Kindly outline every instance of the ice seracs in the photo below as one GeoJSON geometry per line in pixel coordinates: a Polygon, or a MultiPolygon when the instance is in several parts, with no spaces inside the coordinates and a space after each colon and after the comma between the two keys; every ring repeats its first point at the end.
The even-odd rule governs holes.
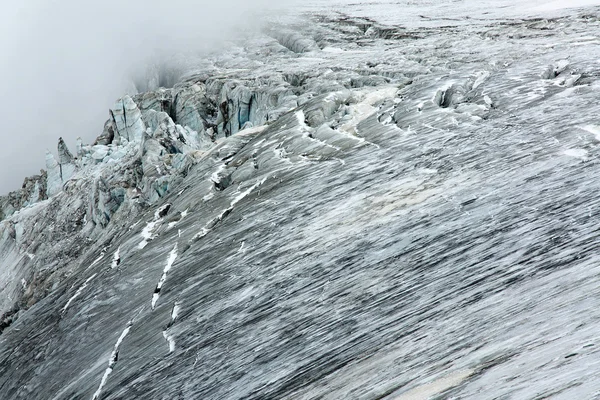
{"type": "Polygon", "coordinates": [[[46,164],[45,162],[47,173],[47,196],[51,197],[52,196],[58,193],[62,190],[62,185],[63,183],[60,171],[60,166],[51,152],[48,149],[46,152],[46,164]]]}
{"type": "Polygon", "coordinates": [[[125,96],[117,101],[111,110],[111,116],[115,125],[115,139],[119,142],[123,142],[123,140],[134,142],[140,142],[146,129],[146,127],[142,119],[142,115],[137,105],[130,96],[125,96]]]}

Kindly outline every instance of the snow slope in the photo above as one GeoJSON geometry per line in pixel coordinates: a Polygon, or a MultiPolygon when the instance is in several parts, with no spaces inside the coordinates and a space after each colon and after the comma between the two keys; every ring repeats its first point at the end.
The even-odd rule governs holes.
{"type": "Polygon", "coordinates": [[[119,99],[96,144],[81,144],[72,152],[59,142],[58,157],[48,158],[49,172],[1,203],[4,217],[0,225],[0,286],[2,321],[0,337],[0,398],[5,399],[420,399],[597,399],[600,306],[597,214],[600,206],[598,93],[600,89],[599,8],[545,10],[544,19],[534,15],[541,2],[528,2],[524,10],[499,2],[420,2],[396,3],[398,11],[388,3],[310,3],[300,13],[276,14],[261,33],[230,44],[193,67],[177,85],[119,99]],[[48,199],[34,198],[44,188],[48,199]]]}

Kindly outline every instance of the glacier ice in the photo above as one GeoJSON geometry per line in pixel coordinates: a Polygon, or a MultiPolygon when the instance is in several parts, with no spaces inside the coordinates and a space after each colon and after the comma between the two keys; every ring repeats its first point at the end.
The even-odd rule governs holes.
{"type": "Polygon", "coordinates": [[[599,86],[598,9],[535,11],[540,2],[531,0],[519,10],[508,1],[388,2],[345,3],[332,0],[325,5],[307,1],[298,13],[276,15],[262,32],[231,41],[217,52],[189,59],[161,88],[158,70],[152,66],[143,92],[118,98],[93,144],[80,141],[72,153],[60,139],[55,154],[47,152],[45,172],[25,180],[22,188],[0,199],[0,398],[201,398],[205,399],[420,398],[593,398],[597,392],[597,285],[597,172],[599,124],[595,108],[599,86]]]}

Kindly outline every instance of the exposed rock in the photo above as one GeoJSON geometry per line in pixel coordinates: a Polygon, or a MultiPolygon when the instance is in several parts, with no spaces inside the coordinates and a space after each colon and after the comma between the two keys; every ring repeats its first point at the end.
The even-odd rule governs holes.
{"type": "Polygon", "coordinates": [[[60,171],[61,180],[63,184],[70,179],[74,175],[76,171],[76,167],[73,156],[66,145],[62,138],[59,138],[58,147],[58,152],[60,171]]]}
{"type": "Polygon", "coordinates": [[[115,137],[115,122],[112,118],[107,120],[104,127],[103,133],[95,140],[94,145],[107,145],[112,143],[115,137]]]}
{"type": "Polygon", "coordinates": [[[58,159],[59,164],[64,165],[73,163],[74,158],[61,136],[58,142],[58,153],[59,161],[58,159]]]}
{"type": "Polygon", "coordinates": [[[47,174],[45,170],[41,170],[40,175],[36,175],[31,177],[25,178],[22,188],[22,198],[26,200],[17,208],[19,209],[26,206],[34,204],[38,202],[46,199],[46,188],[47,174]]]}
{"type": "Polygon", "coordinates": [[[0,221],[12,215],[16,211],[28,206],[44,200],[47,198],[47,174],[45,170],[41,170],[40,175],[36,175],[31,177],[25,178],[21,189],[10,193],[5,196],[0,196],[0,221]]]}

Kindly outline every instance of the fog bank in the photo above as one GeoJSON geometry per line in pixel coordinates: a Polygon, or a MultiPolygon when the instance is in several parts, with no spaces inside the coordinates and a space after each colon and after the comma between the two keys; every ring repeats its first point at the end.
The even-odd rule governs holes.
{"type": "Polygon", "coordinates": [[[168,2],[133,0],[107,0],[91,2],[76,0],[31,0],[4,4],[0,18],[0,117],[0,172],[0,195],[19,188],[25,177],[39,172],[44,166],[44,155],[46,147],[54,152],[58,138],[62,136],[71,147],[79,135],[88,143],[102,132],[103,123],[108,117],[108,107],[125,92],[131,89],[131,76],[133,71],[141,71],[149,60],[157,54],[167,55],[183,51],[205,51],[213,49],[241,28],[256,27],[259,21],[257,16],[270,5],[268,0],[172,0],[168,2]]]}

